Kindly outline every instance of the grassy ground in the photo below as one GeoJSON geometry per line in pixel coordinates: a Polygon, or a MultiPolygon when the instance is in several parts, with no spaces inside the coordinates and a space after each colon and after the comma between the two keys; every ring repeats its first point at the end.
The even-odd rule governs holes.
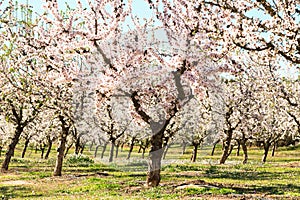
{"type": "MultiPolygon", "coordinates": [[[[173,146],[163,162],[162,177],[161,185],[156,188],[148,188],[144,187],[146,175],[147,161],[141,159],[136,149],[129,161],[125,159],[127,153],[127,149],[120,153],[118,159],[113,163],[107,163],[108,149],[104,160],[96,159],[93,164],[90,159],[74,159],[70,156],[65,161],[62,177],[52,177],[52,173],[55,163],[55,151],[48,160],[39,159],[39,152],[28,150],[26,158],[20,159],[21,149],[17,149],[16,154],[11,163],[9,172],[0,174],[0,199],[106,199],[220,199],[300,199],[300,147],[294,148],[280,148],[274,157],[269,157],[267,163],[263,165],[260,161],[263,151],[256,148],[250,149],[249,154],[250,158],[249,164],[241,165],[242,155],[238,157],[234,155],[230,156],[226,165],[217,165],[221,152],[220,147],[218,147],[214,156],[209,156],[211,148],[207,147],[200,149],[197,163],[190,163],[191,149],[187,149],[187,154],[181,155],[179,146],[173,146]]],[[[93,150],[84,153],[92,159],[93,150]]],[[[0,160],[2,162],[3,156],[0,160]]]]}

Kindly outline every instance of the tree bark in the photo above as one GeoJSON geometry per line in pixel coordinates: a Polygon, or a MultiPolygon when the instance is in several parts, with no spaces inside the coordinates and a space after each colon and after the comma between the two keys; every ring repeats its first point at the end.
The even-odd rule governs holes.
{"type": "Polygon", "coordinates": [[[218,144],[220,140],[216,141],[213,145],[212,152],[211,151],[211,156],[214,156],[215,149],[217,144],[218,144]]]}
{"type": "Polygon", "coordinates": [[[182,155],[184,155],[186,150],[186,144],[187,146],[186,142],[183,142],[182,145],[182,155]]]}
{"type": "Polygon", "coordinates": [[[224,164],[230,154],[229,151],[230,153],[231,147],[231,142],[232,138],[233,130],[229,129],[230,130],[226,130],[226,133],[227,137],[224,144],[224,148],[222,156],[220,160],[220,164],[224,164]]]}
{"type": "Polygon", "coordinates": [[[97,153],[99,148],[101,145],[97,145],[95,149],[94,156],[95,159],[97,157],[97,153]]]}
{"type": "Polygon", "coordinates": [[[113,161],[114,149],[115,145],[115,141],[111,141],[111,146],[109,158],[109,162],[112,162],[113,161]]]}
{"type": "Polygon", "coordinates": [[[163,153],[162,142],[163,144],[163,136],[164,130],[165,129],[161,130],[157,133],[152,136],[150,141],[151,147],[149,154],[148,170],[147,175],[147,181],[146,179],[147,186],[154,187],[159,185],[161,178],[160,174],[161,168],[161,161],[163,153]]]}
{"type": "Polygon", "coordinates": [[[65,120],[63,116],[59,116],[60,122],[61,122],[62,132],[60,136],[60,142],[59,144],[56,163],[53,176],[61,176],[62,174],[62,168],[64,156],[65,148],[66,150],[67,137],[69,133],[69,128],[70,128],[65,120]]]}
{"type": "Polygon", "coordinates": [[[80,154],[83,154],[83,152],[85,148],[85,144],[83,144],[81,145],[80,154]]]}
{"type": "Polygon", "coordinates": [[[247,150],[246,141],[241,141],[242,151],[243,149],[244,157],[243,164],[246,164],[248,161],[248,154],[247,150]]]}
{"type": "Polygon", "coordinates": [[[134,145],[135,137],[133,137],[130,144],[130,148],[127,156],[127,160],[129,160],[131,156],[131,154],[133,150],[134,145]]]}
{"type": "Polygon", "coordinates": [[[171,145],[172,144],[167,144],[164,148],[163,154],[163,158],[164,160],[166,156],[169,149],[171,145]]]}
{"type": "Polygon", "coordinates": [[[142,148],[142,159],[144,159],[144,155],[145,155],[146,148],[142,148]]]}
{"type": "Polygon", "coordinates": [[[268,155],[270,145],[267,141],[265,144],[265,141],[263,145],[264,147],[264,154],[262,158],[262,162],[265,163],[268,155]]]}
{"type": "Polygon", "coordinates": [[[41,159],[43,159],[44,158],[45,146],[46,145],[42,145],[41,148],[41,159]]]}
{"type": "Polygon", "coordinates": [[[197,152],[199,144],[200,143],[193,143],[193,148],[194,146],[193,151],[193,153],[191,159],[192,162],[195,162],[197,157],[197,152]]]}
{"type": "Polygon", "coordinates": [[[24,146],[21,157],[22,158],[26,157],[25,156],[26,151],[30,141],[30,138],[26,139],[26,140],[24,144],[24,146]]]}
{"type": "Polygon", "coordinates": [[[119,142],[116,146],[115,158],[119,157],[118,156],[120,143],[119,145],[119,142]]]}
{"type": "MultiPolygon", "coordinates": [[[[65,154],[64,152],[64,157],[65,159],[70,149],[72,148],[73,144],[70,144],[66,149],[65,154]]],[[[67,144],[68,143],[64,144],[67,145],[67,144]]],[[[77,153],[77,155],[78,155],[78,154],[77,153]]]]}
{"type": "Polygon", "coordinates": [[[276,148],[277,144],[275,141],[273,147],[272,151],[272,155],[270,156],[274,157],[275,155],[276,148]]]}
{"type": "Polygon", "coordinates": [[[49,140],[48,141],[48,146],[47,151],[45,155],[45,159],[48,159],[51,151],[52,145],[53,143],[51,139],[49,140]]]}
{"type": "Polygon", "coordinates": [[[81,146],[80,145],[80,137],[77,137],[75,144],[75,154],[78,155],[80,151],[81,146]]]}
{"type": "Polygon", "coordinates": [[[108,142],[105,142],[104,146],[103,147],[101,155],[101,159],[103,159],[104,155],[108,142]]]}
{"type": "Polygon", "coordinates": [[[61,135],[60,140],[59,146],[57,152],[58,152],[57,157],[54,173],[54,176],[60,176],[62,175],[62,171],[63,159],[65,154],[64,154],[66,147],[67,140],[67,136],[65,135],[61,135]]]}
{"type": "Polygon", "coordinates": [[[89,147],[89,151],[93,151],[92,150],[94,144],[94,141],[93,139],[89,147]]]}
{"type": "Polygon", "coordinates": [[[19,125],[16,128],[15,133],[10,144],[9,143],[8,149],[6,153],[5,159],[4,160],[2,164],[1,171],[7,171],[9,166],[10,160],[11,162],[11,158],[14,154],[14,151],[16,146],[18,143],[22,132],[24,127],[23,127],[19,125]]]}
{"type": "Polygon", "coordinates": [[[2,155],[2,151],[3,147],[1,145],[0,147],[0,158],[2,155]]]}
{"type": "Polygon", "coordinates": [[[240,149],[241,143],[238,139],[237,143],[238,143],[237,149],[236,156],[240,156],[240,149]]]}

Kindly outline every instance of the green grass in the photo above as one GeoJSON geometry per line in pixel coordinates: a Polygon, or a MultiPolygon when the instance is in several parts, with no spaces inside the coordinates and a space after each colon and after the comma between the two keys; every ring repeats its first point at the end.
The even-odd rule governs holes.
{"type": "MultiPolygon", "coordinates": [[[[244,197],[252,199],[268,198],[275,199],[300,199],[300,147],[291,147],[281,148],[276,152],[275,157],[269,157],[266,164],[261,163],[262,150],[258,148],[249,148],[249,164],[241,164],[243,156],[235,156],[235,149],[224,166],[217,164],[221,154],[221,147],[218,146],[214,156],[210,156],[211,147],[206,147],[199,150],[198,158],[196,163],[189,163],[192,148],[188,148],[186,153],[182,155],[180,147],[175,145],[170,149],[165,161],[163,161],[161,186],[154,188],[148,188],[144,186],[146,177],[147,161],[140,159],[140,155],[135,148],[130,161],[126,160],[128,148],[119,153],[119,157],[112,163],[107,162],[109,147],[103,159],[92,159],[93,151],[86,150],[85,155],[79,158],[67,156],[64,163],[62,177],[52,177],[52,173],[55,163],[55,147],[48,160],[40,159],[40,152],[30,148],[24,159],[20,158],[22,148],[18,147],[10,165],[10,170],[0,175],[0,199],[120,199],[191,199],[195,198],[204,199],[240,199],[244,197]]],[[[4,161],[2,155],[0,162],[4,161]]]]}

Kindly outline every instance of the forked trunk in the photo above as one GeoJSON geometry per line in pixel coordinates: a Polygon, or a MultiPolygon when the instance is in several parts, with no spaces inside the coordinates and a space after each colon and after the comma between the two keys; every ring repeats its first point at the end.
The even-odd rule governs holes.
{"type": "Polygon", "coordinates": [[[7,150],[5,158],[2,164],[1,171],[7,171],[9,166],[9,164],[11,160],[11,158],[14,154],[14,152],[15,148],[19,141],[21,134],[23,131],[23,127],[19,126],[17,126],[15,132],[15,133],[11,141],[11,142],[8,147],[8,150],[7,150]]]}

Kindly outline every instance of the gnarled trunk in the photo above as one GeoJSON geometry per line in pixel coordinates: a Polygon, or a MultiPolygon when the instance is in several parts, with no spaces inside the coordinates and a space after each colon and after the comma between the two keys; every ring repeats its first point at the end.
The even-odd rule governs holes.
{"type": "Polygon", "coordinates": [[[11,157],[13,157],[15,148],[18,143],[22,132],[24,127],[23,127],[19,125],[16,128],[15,133],[11,141],[11,142],[8,147],[8,150],[7,150],[5,158],[2,164],[1,171],[7,171],[9,166],[10,160],[11,162],[11,157]]]}

